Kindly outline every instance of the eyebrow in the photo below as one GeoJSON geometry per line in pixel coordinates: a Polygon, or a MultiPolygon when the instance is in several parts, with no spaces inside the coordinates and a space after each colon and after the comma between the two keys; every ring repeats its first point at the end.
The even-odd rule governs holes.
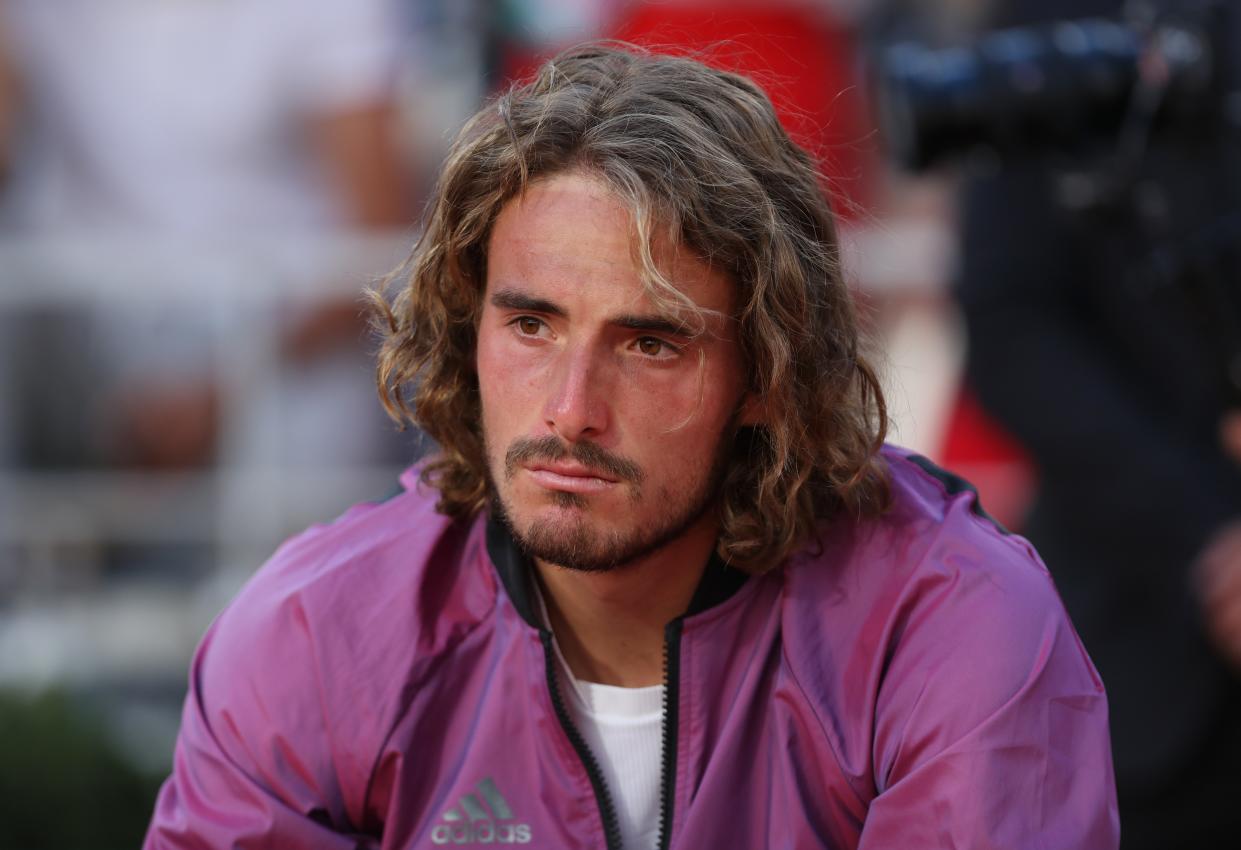
{"type": "MultiPolygon", "coordinates": [[[[685,324],[660,315],[638,314],[624,314],[610,319],[609,323],[615,326],[638,331],[644,331],[682,338],[690,338],[695,335],[685,324]]],[[[526,311],[567,318],[567,311],[552,301],[528,295],[513,289],[501,289],[494,293],[490,300],[492,305],[500,309],[526,311]]]]}
{"type": "Polygon", "coordinates": [[[644,331],[688,339],[694,335],[684,323],[674,321],[664,317],[655,315],[622,315],[611,320],[612,324],[632,330],[644,331]]]}
{"type": "Polygon", "coordinates": [[[510,289],[501,289],[492,295],[491,302],[493,306],[502,309],[520,310],[563,317],[567,315],[565,310],[549,300],[535,297],[510,289]]]}

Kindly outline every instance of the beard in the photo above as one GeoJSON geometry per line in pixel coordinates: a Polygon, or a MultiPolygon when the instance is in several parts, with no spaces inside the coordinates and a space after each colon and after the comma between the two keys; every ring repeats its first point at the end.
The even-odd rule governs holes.
{"type": "Polygon", "coordinates": [[[589,504],[589,496],[554,490],[546,495],[560,508],[582,511],[573,519],[536,519],[523,529],[513,519],[513,511],[488,464],[493,515],[506,526],[525,555],[537,560],[580,572],[604,572],[619,569],[638,561],[682,536],[714,508],[731,459],[733,423],[721,435],[712,463],[692,479],[674,482],[654,495],[643,490],[645,474],[636,463],[588,442],[568,444],[551,435],[535,439],[522,438],[514,441],[505,454],[503,473],[505,482],[510,483],[523,463],[535,460],[572,460],[626,484],[629,488],[629,503],[636,517],[646,499],[656,498],[661,502],[656,521],[621,530],[598,528],[584,512],[589,504]]]}

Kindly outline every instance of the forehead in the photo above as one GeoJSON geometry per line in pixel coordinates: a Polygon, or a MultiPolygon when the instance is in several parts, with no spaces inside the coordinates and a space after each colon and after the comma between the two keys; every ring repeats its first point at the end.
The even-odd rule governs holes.
{"type": "MultiPolygon", "coordinates": [[[[649,308],[668,299],[653,299],[643,274],[639,248],[639,237],[632,212],[601,178],[582,172],[568,172],[536,180],[520,196],[509,201],[499,213],[488,244],[487,285],[552,290],[562,295],[608,302],[626,300],[644,302],[649,308]]],[[[657,270],[677,291],[703,310],[731,316],[734,288],[730,277],[669,237],[662,228],[657,228],[650,249],[657,270]]]]}

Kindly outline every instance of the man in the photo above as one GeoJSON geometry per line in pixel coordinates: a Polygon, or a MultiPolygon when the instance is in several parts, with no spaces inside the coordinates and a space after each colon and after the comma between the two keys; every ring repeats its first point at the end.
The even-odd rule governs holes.
{"type": "Polygon", "coordinates": [[[404,492],[288,541],[207,633],[194,665],[174,771],[158,802],[147,847],[428,847],[520,843],[540,847],[1115,847],[1117,839],[1104,692],[1033,550],[986,519],[971,493],[924,461],[881,446],[884,409],[841,279],[831,215],[808,157],[788,141],[764,95],[748,80],[689,61],[596,46],[566,52],[472,119],[451,151],[406,287],[389,309],[379,371],[384,398],[438,440],[439,454],[403,476],[404,492]]]}

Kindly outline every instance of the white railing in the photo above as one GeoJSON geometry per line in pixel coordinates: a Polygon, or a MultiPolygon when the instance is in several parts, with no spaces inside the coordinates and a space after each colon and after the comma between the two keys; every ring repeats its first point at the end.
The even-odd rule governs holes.
{"type": "MultiPolygon", "coordinates": [[[[207,369],[222,389],[218,463],[203,471],[163,472],[29,469],[19,463],[0,466],[0,662],[0,683],[82,682],[140,674],[182,678],[190,650],[217,609],[285,536],[313,522],[330,520],[351,503],[393,492],[401,464],[353,458],[289,459],[282,450],[282,423],[269,398],[287,378],[272,317],[291,310],[307,310],[317,302],[358,296],[402,261],[414,239],[408,234],[313,239],[265,235],[210,242],[148,242],[112,238],[0,241],[0,328],[31,310],[170,309],[203,317],[215,336],[207,369]],[[130,551],[182,545],[199,546],[211,562],[188,579],[175,563],[134,576],[113,577],[102,568],[119,546],[130,551]]],[[[359,439],[378,422],[378,403],[364,370],[358,372],[356,429],[341,439],[359,439]]],[[[39,363],[21,363],[18,368],[42,369],[39,363]]],[[[0,397],[0,416],[10,406],[0,397]]]]}

